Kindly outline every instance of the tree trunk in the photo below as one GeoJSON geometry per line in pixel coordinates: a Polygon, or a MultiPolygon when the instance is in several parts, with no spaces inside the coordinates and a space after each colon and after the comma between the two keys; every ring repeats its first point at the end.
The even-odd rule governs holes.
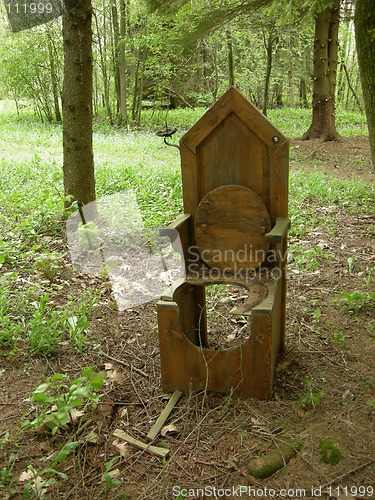
{"type": "Polygon", "coordinates": [[[308,88],[307,81],[308,70],[307,67],[307,58],[306,49],[303,50],[302,61],[302,74],[300,80],[299,94],[300,100],[300,106],[306,108],[310,107],[309,106],[307,96],[307,86],[308,88]]]}
{"type": "Polygon", "coordinates": [[[341,24],[345,27],[340,38],[340,55],[339,59],[340,61],[337,75],[336,98],[336,102],[345,107],[345,98],[347,94],[347,73],[345,63],[353,52],[352,45],[352,40],[353,40],[351,27],[354,16],[354,5],[351,4],[351,0],[344,0],[344,2],[341,10],[342,14],[342,19],[341,24]]]}
{"type": "Polygon", "coordinates": [[[63,167],[65,196],[71,196],[71,201],[76,200],[83,204],[89,203],[95,200],[95,184],[92,139],[92,73],[93,69],[92,54],[92,33],[91,29],[92,17],[92,9],[91,0],[65,0],[65,6],[63,18],[64,64],[64,78],[62,108],[63,112],[63,167]]]}
{"type": "MultiPolygon", "coordinates": [[[[119,62],[118,50],[119,44],[119,26],[117,6],[116,2],[114,2],[111,7],[111,16],[113,32],[113,52],[112,56],[113,60],[113,68],[115,85],[117,104],[117,113],[119,113],[121,96],[120,95],[120,85],[119,62]]],[[[121,120],[118,116],[119,122],[121,122],[121,120]]]]}
{"type": "Polygon", "coordinates": [[[122,122],[128,122],[127,113],[127,86],[126,67],[126,63],[125,59],[126,55],[125,50],[126,28],[126,7],[125,0],[120,0],[120,41],[118,49],[119,65],[119,83],[120,105],[120,118],[122,122]]]}
{"type": "Polygon", "coordinates": [[[227,25],[226,32],[227,51],[228,69],[228,83],[229,87],[234,86],[235,84],[234,69],[233,48],[233,42],[232,37],[231,30],[229,25],[227,25]]]}
{"type": "Polygon", "coordinates": [[[355,15],[355,27],[357,51],[363,95],[365,107],[373,165],[375,169],[375,91],[374,93],[375,80],[375,4],[374,0],[357,0],[355,15]]]}
{"type": "Polygon", "coordinates": [[[132,119],[135,120],[138,114],[139,96],[139,75],[141,62],[140,61],[140,49],[138,49],[138,55],[135,68],[134,83],[133,87],[132,106],[132,119]]]}
{"type": "Polygon", "coordinates": [[[39,73],[36,73],[36,80],[37,86],[36,97],[40,103],[40,107],[46,118],[48,122],[53,122],[53,115],[50,100],[50,88],[49,83],[42,79],[39,73]]]}
{"type": "Polygon", "coordinates": [[[265,33],[263,33],[264,43],[266,51],[266,72],[264,84],[263,103],[262,109],[262,113],[266,116],[268,107],[269,95],[270,80],[272,68],[273,54],[273,48],[274,38],[271,31],[268,36],[268,38],[266,41],[265,33]]]}
{"type": "Polygon", "coordinates": [[[48,50],[50,65],[51,79],[52,85],[52,89],[54,104],[55,116],[57,123],[62,121],[60,110],[59,97],[59,93],[58,77],[55,63],[53,47],[51,38],[48,32],[47,44],[48,42],[48,50]]]}
{"type": "Polygon", "coordinates": [[[289,95],[289,103],[290,107],[294,108],[295,106],[295,97],[294,84],[293,65],[293,61],[294,55],[292,49],[293,45],[290,33],[288,37],[287,35],[286,45],[287,51],[287,73],[288,77],[289,95]]]}
{"type": "Polygon", "coordinates": [[[17,116],[20,116],[19,109],[18,98],[15,90],[14,88],[12,89],[13,99],[15,103],[16,108],[17,116]]]}
{"type": "Polygon", "coordinates": [[[128,119],[127,114],[127,90],[126,63],[125,58],[126,54],[125,50],[126,28],[126,5],[124,0],[120,0],[120,19],[117,9],[116,3],[113,3],[112,8],[112,17],[115,48],[115,73],[116,89],[118,105],[118,124],[127,123],[128,119]]]}
{"type": "Polygon", "coordinates": [[[278,79],[274,86],[273,94],[272,99],[272,106],[281,109],[283,106],[283,81],[282,79],[278,79]]]}
{"type": "Polygon", "coordinates": [[[106,15],[104,11],[103,16],[103,41],[101,36],[99,27],[98,18],[96,15],[94,16],[95,20],[97,36],[98,44],[98,49],[100,57],[100,63],[102,75],[104,96],[104,100],[105,106],[109,120],[111,125],[113,125],[113,118],[110,100],[109,89],[109,80],[107,72],[106,57],[105,51],[107,43],[106,42],[106,15]]]}
{"type": "Polygon", "coordinates": [[[320,138],[325,141],[336,140],[339,136],[335,124],[335,96],[338,50],[338,34],[339,18],[340,0],[334,0],[332,7],[326,9],[317,15],[315,27],[314,54],[313,87],[312,122],[308,130],[303,136],[304,140],[320,138]]]}

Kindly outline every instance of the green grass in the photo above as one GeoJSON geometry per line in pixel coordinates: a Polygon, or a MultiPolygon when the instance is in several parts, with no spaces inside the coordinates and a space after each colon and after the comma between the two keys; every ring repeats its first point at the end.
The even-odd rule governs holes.
{"type": "MultiPolygon", "coordinates": [[[[68,256],[63,245],[64,223],[63,215],[62,152],[62,139],[61,126],[54,124],[41,124],[29,114],[19,118],[8,110],[5,114],[0,108],[0,349],[4,352],[14,352],[21,348],[27,353],[42,354],[53,354],[62,340],[69,339],[75,348],[82,350],[85,345],[85,329],[95,297],[91,292],[87,295],[80,293],[61,299],[56,281],[70,283],[65,269],[68,256]]],[[[179,151],[175,148],[168,147],[152,131],[163,126],[166,114],[148,112],[144,114],[145,123],[152,132],[128,131],[95,124],[94,140],[97,197],[102,197],[129,189],[134,190],[146,226],[159,226],[167,224],[182,210],[182,196],[179,151]]],[[[346,181],[318,172],[311,173],[303,170],[294,170],[290,176],[291,255],[305,269],[316,269],[327,256],[324,248],[317,246],[306,253],[303,249],[293,245],[293,238],[299,238],[312,229],[323,225],[334,231],[332,212],[340,208],[350,213],[368,213],[374,206],[375,188],[354,178],[346,181]]],[[[288,136],[300,136],[309,123],[309,110],[272,110],[268,116],[288,136]]],[[[201,116],[203,110],[178,110],[168,113],[168,124],[179,127],[173,142],[178,141],[184,130],[201,116]]],[[[343,129],[363,133],[364,118],[354,113],[338,113],[338,120],[343,129]]]]}
{"type": "Polygon", "coordinates": [[[375,186],[369,186],[367,183],[355,178],[348,180],[341,179],[319,172],[310,172],[303,169],[291,172],[290,179],[289,214],[292,221],[291,236],[301,236],[319,225],[330,225],[332,218],[331,214],[335,212],[338,207],[344,208],[349,213],[354,213],[359,210],[363,212],[374,211],[375,191],[375,186]]]}
{"type": "MultiPolygon", "coordinates": [[[[9,101],[0,101],[0,124],[6,122],[9,127],[9,134],[7,138],[10,142],[15,135],[22,138],[23,132],[22,126],[32,123],[35,131],[34,146],[52,145],[56,135],[61,137],[61,129],[59,125],[48,124],[46,130],[46,125],[38,122],[30,107],[22,107],[19,118],[16,114],[14,103],[9,101]]],[[[152,134],[160,129],[164,129],[166,125],[177,128],[176,138],[174,142],[178,142],[179,136],[196,122],[208,109],[202,107],[193,109],[187,108],[170,110],[146,109],[142,111],[139,130],[146,131],[152,134]]],[[[285,107],[278,109],[269,109],[267,115],[270,121],[285,135],[289,138],[300,138],[310,126],[312,115],[311,109],[285,107]]],[[[336,112],[336,124],[338,132],[343,136],[359,136],[368,135],[368,132],[365,115],[357,111],[349,111],[338,108],[336,112]]],[[[114,129],[109,125],[108,120],[99,118],[94,121],[94,132],[112,138],[114,129]]],[[[43,153],[44,149],[42,147],[39,153],[43,153]]],[[[127,129],[121,129],[123,134],[127,129]]],[[[56,150],[54,154],[60,154],[56,150]]]]}
{"type": "Polygon", "coordinates": [[[96,164],[96,188],[98,197],[109,195],[129,189],[134,189],[145,224],[155,226],[166,223],[182,210],[182,195],[179,152],[176,148],[167,147],[162,140],[154,134],[133,132],[127,133],[115,131],[109,137],[99,132],[95,133],[94,137],[96,164]]]}
{"type": "MultiPolygon", "coordinates": [[[[269,110],[267,117],[285,135],[289,138],[300,138],[307,130],[311,124],[312,114],[311,109],[289,108],[286,107],[281,109],[269,110]]],[[[336,127],[340,135],[345,136],[359,136],[368,135],[368,131],[365,116],[358,112],[352,112],[340,110],[336,110],[336,127]]]]}
{"type": "Polygon", "coordinates": [[[32,277],[31,273],[6,272],[0,275],[0,352],[9,355],[22,351],[25,355],[30,354],[49,356],[57,352],[59,343],[70,339],[72,346],[81,352],[88,343],[86,332],[88,325],[87,318],[91,313],[92,307],[96,301],[94,293],[89,291],[81,294],[73,293],[62,299],[53,283],[31,283],[32,277]]]}
{"type": "MultiPolygon", "coordinates": [[[[17,229],[17,234],[12,236],[12,245],[8,245],[8,239],[3,237],[0,250],[9,260],[19,251],[27,252],[31,245],[40,245],[40,236],[48,234],[53,235],[61,231],[61,216],[63,203],[61,127],[54,124],[44,124],[31,120],[30,116],[23,120],[17,118],[12,114],[0,114],[0,150],[6,152],[0,160],[0,227],[4,235],[17,229]]],[[[177,149],[168,147],[154,133],[126,132],[122,130],[95,127],[94,145],[97,197],[108,195],[127,189],[135,190],[145,223],[155,225],[167,223],[176,213],[181,211],[181,187],[179,154],[177,149]]],[[[311,215],[311,205],[322,203],[333,205],[343,205],[352,211],[369,204],[373,196],[373,190],[359,181],[341,181],[318,172],[313,174],[302,171],[291,174],[291,215],[299,227],[301,218],[311,215]]],[[[309,110],[286,108],[282,110],[271,110],[269,118],[289,136],[300,135],[309,122],[309,110]]],[[[203,110],[174,110],[170,112],[171,121],[185,126],[202,114],[203,110]]],[[[364,118],[354,113],[337,113],[341,123],[353,132],[356,126],[363,126],[364,118]]],[[[148,110],[145,115],[151,128],[158,116],[148,110]]],[[[181,128],[175,136],[177,142],[183,132],[181,128]]]]}

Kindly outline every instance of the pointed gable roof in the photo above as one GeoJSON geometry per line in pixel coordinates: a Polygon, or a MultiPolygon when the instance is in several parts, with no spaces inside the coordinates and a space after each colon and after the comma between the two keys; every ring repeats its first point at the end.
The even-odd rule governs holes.
{"type": "Polygon", "coordinates": [[[256,136],[267,146],[271,154],[279,148],[287,139],[276,127],[272,125],[266,117],[254,106],[234,87],[230,87],[226,93],[208,109],[208,110],[186,133],[181,139],[181,143],[188,147],[195,155],[197,147],[233,112],[246,126],[256,136]]]}

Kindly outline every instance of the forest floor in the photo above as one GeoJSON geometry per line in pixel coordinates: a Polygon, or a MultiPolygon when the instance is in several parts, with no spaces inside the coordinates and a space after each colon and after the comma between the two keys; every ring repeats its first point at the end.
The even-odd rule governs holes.
{"type": "MultiPolygon", "coordinates": [[[[164,460],[124,442],[113,435],[117,428],[142,441],[146,441],[146,436],[170,398],[161,390],[156,305],[152,303],[122,312],[115,310],[107,288],[99,278],[75,275],[68,260],[65,265],[70,287],[61,284],[61,296],[75,288],[96,288],[101,291],[100,299],[94,308],[88,332],[93,347],[80,353],[63,342],[56,356],[46,358],[26,356],[20,351],[13,356],[0,358],[0,472],[0,498],[23,498],[20,475],[32,465],[37,485],[29,478],[29,491],[32,499],[39,483],[38,498],[87,499],[91,498],[144,499],[202,498],[268,498],[374,498],[375,458],[375,327],[374,300],[368,300],[370,292],[375,292],[374,215],[367,212],[351,214],[341,207],[330,205],[314,209],[316,218],[330,215],[330,225],[317,223],[315,229],[293,243],[306,252],[320,247],[316,266],[298,265],[296,256],[291,255],[288,280],[286,349],[278,365],[273,396],[270,401],[237,400],[227,395],[197,393],[181,396],[164,427],[152,444],[170,449],[168,459],[164,460]],[[74,380],[87,365],[108,373],[98,407],[88,406],[77,424],[60,429],[55,435],[29,430],[18,433],[21,420],[34,418],[35,408],[30,399],[30,392],[54,373],[66,373],[74,380]],[[276,450],[283,444],[297,440],[304,441],[301,450],[278,472],[266,479],[256,479],[248,474],[246,464],[253,458],[276,450]],[[54,468],[68,476],[64,480],[47,468],[60,446],[78,440],[81,445],[54,468]],[[322,462],[320,442],[325,438],[333,439],[342,455],[335,466],[322,462]],[[57,478],[56,484],[40,484],[50,478],[57,478]],[[347,300],[341,299],[341,292],[348,292],[347,300]],[[106,466],[110,474],[103,479],[106,466]]],[[[347,179],[354,176],[369,183],[374,183],[367,138],[354,137],[331,143],[292,141],[291,172],[301,168],[347,179]]],[[[227,322],[222,324],[221,336],[228,342],[227,322]]],[[[224,301],[217,300],[212,308],[220,308],[224,301]]]]}

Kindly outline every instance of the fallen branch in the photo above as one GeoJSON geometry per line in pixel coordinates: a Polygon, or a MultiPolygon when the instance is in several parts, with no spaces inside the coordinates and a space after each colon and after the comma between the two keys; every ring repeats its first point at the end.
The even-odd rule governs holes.
{"type": "Polygon", "coordinates": [[[147,378],[148,378],[148,374],[141,370],[137,368],[130,364],[115,358],[107,354],[102,351],[99,353],[108,359],[117,363],[130,369],[131,370],[136,372],[147,378]]]}
{"type": "Polygon", "coordinates": [[[113,433],[113,435],[123,440],[128,443],[133,445],[140,449],[141,449],[149,453],[159,457],[164,458],[169,454],[169,450],[165,448],[158,447],[147,444],[141,441],[134,438],[123,431],[117,428],[113,433]]]}
{"type": "Polygon", "coordinates": [[[299,452],[302,447],[302,441],[296,441],[290,444],[284,444],[278,449],[266,455],[255,458],[246,464],[246,467],[250,475],[256,478],[265,478],[270,476],[282,468],[299,452]]]}

